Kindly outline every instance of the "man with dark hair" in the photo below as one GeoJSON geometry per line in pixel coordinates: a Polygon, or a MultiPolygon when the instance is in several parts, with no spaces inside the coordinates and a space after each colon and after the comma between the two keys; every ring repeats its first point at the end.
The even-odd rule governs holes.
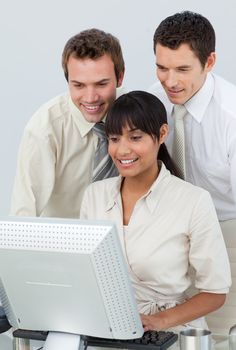
{"type": "Polygon", "coordinates": [[[69,39],[65,46],[62,56],[62,64],[65,76],[68,82],[69,92],[56,97],[45,104],[34,114],[25,129],[19,152],[17,170],[12,198],[11,214],[25,216],[48,216],[74,218],[79,218],[80,204],[85,188],[93,181],[108,177],[115,176],[117,172],[107,153],[102,122],[112,102],[123,92],[119,88],[122,83],[125,69],[122,51],[118,39],[109,33],[96,29],[90,29],[81,32],[69,39]]]}
{"type": "Polygon", "coordinates": [[[160,81],[151,86],[150,91],[161,99],[167,109],[170,132],[166,144],[175,161],[180,173],[184,179],[209,191],[213,199],[217,212],[220,221],[230,221],[235,231],[236,207],[236,110],[234,101],[236,94],[236,87],[215,74],[211,72],[216,60],[215,47],[215,32],[209,20],[199,14],[187,11],[170,16],[163,20],[157,28],[154,35],[154,52],[156,56],[157,76],[160,81]]]}

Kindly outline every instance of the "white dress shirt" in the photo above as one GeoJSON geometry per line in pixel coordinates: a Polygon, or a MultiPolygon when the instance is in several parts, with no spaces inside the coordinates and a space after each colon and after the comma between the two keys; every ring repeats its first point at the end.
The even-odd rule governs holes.
{"type": "MultiPolygon", "coordinates": [[[[26,126],[19,150],[17,169],[12,197],[11,210],[11,215],[28,216],[43,216],[56,217],[79,218],[80,206],[84,191],[92,180],[92,175],[94,155],[97,144],[98,138],[92,131],[93,123],[88,123],[79,110],[72,101],[69,94],[66,93],[56,97],[45,104],[35,113],[26,126]]],[[[121,95],[124,91],[121,87],[117,91],[117,96],[121,95]]]]}
{"type": "MultiPolygon", "coordinates": [[[[209,73],[203,87],[185,104],[188,114],[184,119],[185,133],[186,180],[209,191],[211,195],[215,205],[219,220],[223,220],[236,219],[236,107],[235,103],[236,95],[236,86],[235,86],[216,75],[209,73]]],[[[170,154],[172,154],[173,136],[173,121],[172,114],[173,104],[170,103],[164,90],[158,81],[148,90],[162,100],[167,110],[170,132],[166,144],[170,154]]]]}
{"type": "MultiPolygon", "coordinates": [[[[174,176],[162,165],[161,170],[157,179],[147,193],[137,201],[132,213],[128,226],[123,227],[122,203],[121,202],[120,189],[122,178],[118,177],[108,179],[91,184],[85,192],[81,207],[81,219],[100,219],[111,220],[116,223],[121,243],[128,265],[132,283],[134,287],[140,313],[150,314],[175,305],[184,301],[186,297],[185,292],[191,284],[191,279],[189,273],[189,263],[196,271],[195,287],[202,291],[216,293],[227,293],[231,283],[230,270],[226,249],[213,203],[208,192],[174,176]]],[[[191,325],[205,327],[204,321],[197,321],[191,325]]]]}

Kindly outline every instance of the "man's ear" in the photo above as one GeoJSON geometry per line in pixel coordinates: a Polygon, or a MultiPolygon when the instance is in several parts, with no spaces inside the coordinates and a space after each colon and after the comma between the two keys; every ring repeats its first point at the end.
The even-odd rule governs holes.
{"type": "Polygon", "coordinates": [[[124,72],[125,74],[124,70],[120,75],[120,76],[117,82],[117,87],[120,87],[122,84],[124,77],[124,72]]]}
{"type": "Polygon", "coordinates": [[[160,129],[160,137],[159,142],[160,144],[164,143],[168,135],[169,131],[169,129],[168,124],[163,124],[160,129]]]}
{"type": "Polygon", "coordinates": [[[205,68],[207,72],[211,71],[214,65],[215,65],[216,59],[216,54],[217,53],[213,52],[208,56],[206,63],[205,68]]]}

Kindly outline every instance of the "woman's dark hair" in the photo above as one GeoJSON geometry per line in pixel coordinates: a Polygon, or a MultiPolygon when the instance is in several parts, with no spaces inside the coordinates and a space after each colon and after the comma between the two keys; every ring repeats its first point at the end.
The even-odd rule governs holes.
{"type": "MultiPolygon", "coordinates": [[[[167,117],[166,110],[163,104],[156,96],[144,91],[133,91],[120,96],[113,104],[108,112],[105,124],[105,130],[107,135],[122,135],[122,128],[128,125],[130,127],[139,129],[148,134],[153,138],[159,140],[160,138],[160,129],[163,124],[167,124],[167,117]]],[[[169,154],[165,144],[163,143],[160,147],[158,155],[158,159],[161,160],[172,174],[177,176],[176,168],[169,154]]]]}

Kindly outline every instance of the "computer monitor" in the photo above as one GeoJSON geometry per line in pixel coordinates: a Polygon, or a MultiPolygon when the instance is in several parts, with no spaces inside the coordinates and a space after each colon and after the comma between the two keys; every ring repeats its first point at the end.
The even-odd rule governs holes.
{"type": "Polygon", "coordinates": [[[0,297],[9,321],[15,328],[37,330],[62,332],[87,335],[106,338],[127,339],[142,337],[143,329],[129,278],[128,271],[114,223],[107,221],[87,221],[67,219],[31,218],[10,217],[0,221],[0,297]]]}

